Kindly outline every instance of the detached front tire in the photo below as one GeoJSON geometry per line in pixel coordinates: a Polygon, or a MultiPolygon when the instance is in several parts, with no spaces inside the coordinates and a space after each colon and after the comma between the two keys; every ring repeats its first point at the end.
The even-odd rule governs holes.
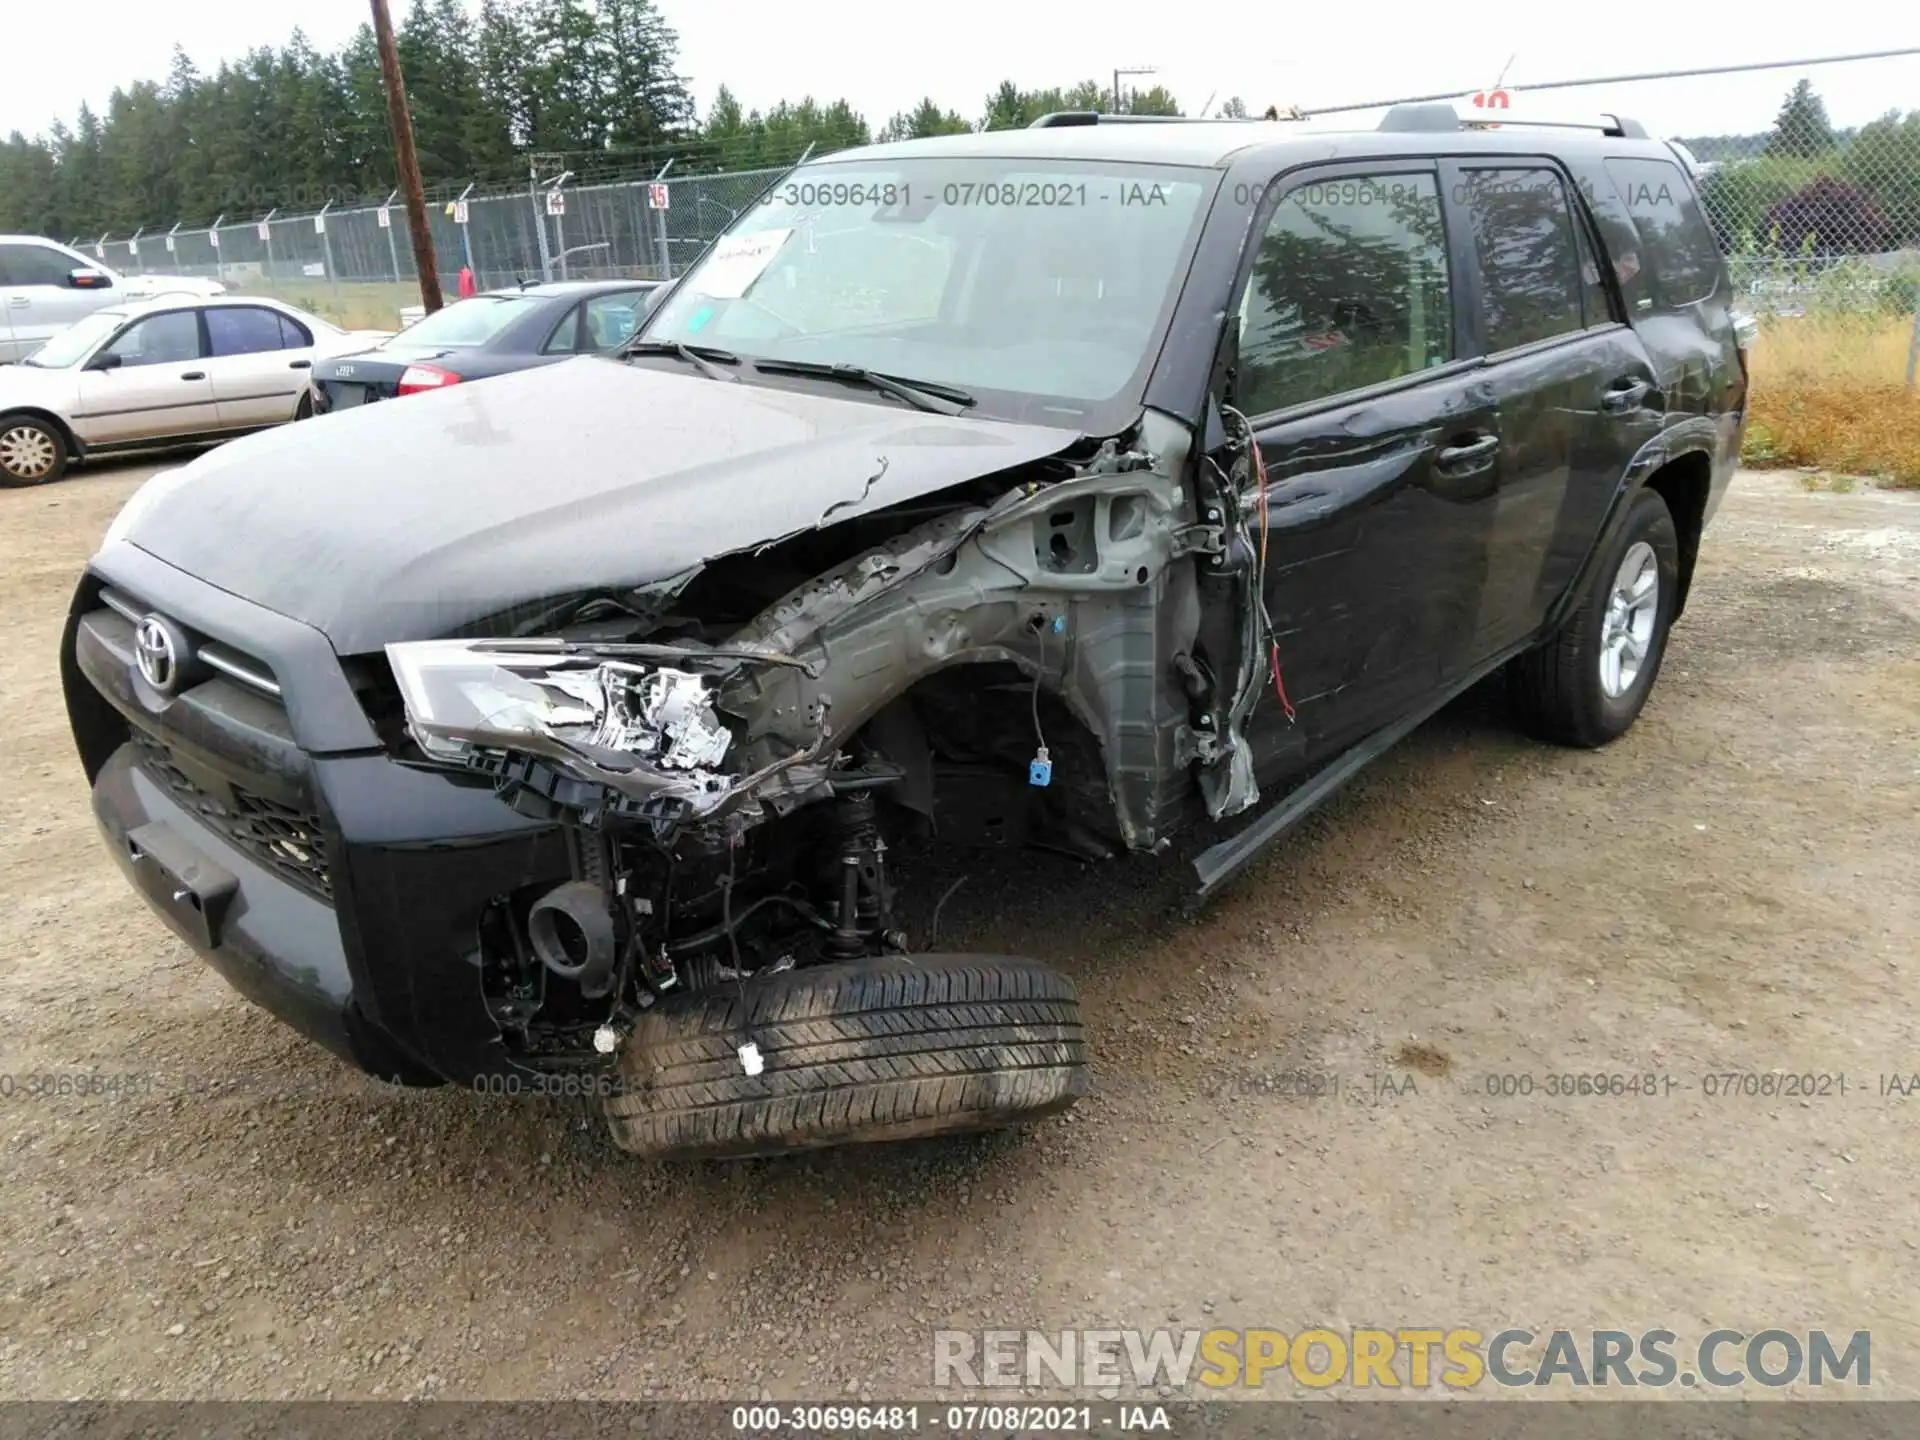
{"type": "Polygon", "coordinates": [[[1088,1078],[1078,996],[1072,980],[1037,962],[1013,957],[935,954],[809,966],[747,982],[743,993],[727,984],[700,995],[665,1000],[646,1013],[620,1053],[618,1092],[604,1104],[614,1142],[629,1153],[659,1158],[739,1157],[996,1128],[1063,1111],[1088,1091],[1088,1078]],[[765,1065],[758,1075],[747,1074],[738,1050],[751,1040],[765,1065]]]}
{"type": "Polygon", "coordinates": [[[1537,649],[1517,659],[1510,670],[1511,689],[1522,724],[1540,739],[1593,749],[1614,740],[1632,726],[1646,702],[1659,672],[1678,595],[1679,549],[1676,529],[1664,499],[1652,490],[1637,494],[1626,518],[1583,595],[1558,632],[1537,649]]]}
{"type": "Polygon", "coordinates": [[[31,486],[58,480],[65,471],[69,458],[66,438],[56,425],[32,415],[0,415],[0,485],[12,488],[31,486]]]}

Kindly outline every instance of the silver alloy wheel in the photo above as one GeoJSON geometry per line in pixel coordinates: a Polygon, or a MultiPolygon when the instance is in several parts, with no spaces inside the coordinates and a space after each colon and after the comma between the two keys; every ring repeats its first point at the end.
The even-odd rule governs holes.
{"type": "Polygon", "coordinates": [[[1599,676],[1602,689],[1609,698],[1618,700],[1632,689],[1650,655],[1659,605],[1659,563],[1653,548],[1643,540],[1630,545],[1615,574],[1604,616],[1599,661],[1599,676]]]}
{"type": "Polygon", "coordinates": [[[16,478],[26,480],[38,480],[50,474],[58,457],[54,439],[38,427],[26,425],[16,425],[0,433],[0,468],[16,478]]]}

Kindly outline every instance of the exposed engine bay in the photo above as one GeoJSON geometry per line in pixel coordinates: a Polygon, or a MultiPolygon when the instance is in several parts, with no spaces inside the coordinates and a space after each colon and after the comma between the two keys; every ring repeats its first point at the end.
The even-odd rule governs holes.
{"type": "Polygon", "coordinates": [[[906,505],[793,534],[626,595],[583,596],[471,638],[389,645],[417,762],[458,768],[490,784],[522,813],[557,822],[568,840],[572,878],[497,899],[479,936],[483,989],[503,1036],[530,1064],[563,1067],[604,1063],[640,1014],[665,996],[738,986],[770,971],[909,950],[897,913],[888,839],[909,831],[963,844],[1041,844],[1087,858],[1160,848],[1181,817],[1237,814],[1258,797],[1241,725],[1263,675],[1252,554],[1235,480],[1208,462],[1219,489],[1190,483],[1191,433],[1150,411],[1132,433],[906,505]]]}

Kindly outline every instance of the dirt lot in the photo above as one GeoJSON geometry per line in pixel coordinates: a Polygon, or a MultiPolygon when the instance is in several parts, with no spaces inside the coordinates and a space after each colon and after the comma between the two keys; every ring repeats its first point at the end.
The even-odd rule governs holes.
{"type": "Polygon", "coordinates": [[[1884,1097],[1880,1077],[1920,1073],[1913,1005],[1920,972],[1920,495],[1808,493],[1792,475],[1743,475],[1718,520],[1653,704],[1627,740],[1594,755],[1540,748],[1510,729],[1493,694],[1468,696],[1371,771],[1198,921],[1168,918],[1177,875],[1145,861],[1096,871],[1033,856],[975,866],[943,917],[943,938],[1055,957],[1084,987],[1100,1092],[1070,1117],[1008,1136],[675,1169],[626,1160],[580,1110],[441,1092],[374,1091],[233,995],[135,901],[95,839],[60,703],[54,655],[70,582],[140,470],[120,468],[0,498],[0,721],[8,802],[0,816],[0,1073],[153,1074],[140,1096],[0,1099],[0,1394],[11,1396],[907,1397],[927,1394],[934,1326],[1526,1326],[1872,1330],[1874,1394],[1920,1396],[1920,1101],[1884,1097]],[[1805,1099],[1706,1097],[1703,1076],[1750,1070],[1846,1074],[1849,1092],[1805,1099]],[[1672,1093],[1548,1099],[1546,1076],[1571,1070],[1671,1075],[1672,1093]],[[1340,1098],[1289,1099],[1257,1078],[1302,1066],[1344,1077],[1340,1098]],[[1532,1097],[1490,1098],[1487,1076],[1537,1076],[1532,1097]]]}

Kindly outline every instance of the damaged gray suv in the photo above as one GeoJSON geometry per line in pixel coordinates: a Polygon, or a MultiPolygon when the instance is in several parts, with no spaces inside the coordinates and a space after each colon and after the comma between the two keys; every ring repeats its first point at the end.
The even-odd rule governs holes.
{"type": "Polygon", "coordinates": [[[1131,122],[1061,114],[1028,129],[868,147],[802,166],[775,183],[676,285],[625,351],[338,415],[239,442],[154,479],[129,502],[77,589],[62,653],[67,705],[103,835],[135,887],[237,989],[360,1067],[394,1081],[598,1096],[619,1145],[651,1156],[748,1154],[1002,1125],[1069,1106],[1088,1084],[1079,1001],[1071,981],[1034,959],[913,952],[902,926],[897,841],[1044,845],[1093,858],[1154,851],[1197,824],[1195,892],[1207,895],[1340,784],[1461,690],[1504,668],[1525,723],[1547,739],[1593,747],[1623,734],[1645,704],[1738,448],[1746,380],[1725,271],[1678,155],[1630,122],[1491,133],[1422,107],[1357,133],[1278,122],[1131,122]]]}

